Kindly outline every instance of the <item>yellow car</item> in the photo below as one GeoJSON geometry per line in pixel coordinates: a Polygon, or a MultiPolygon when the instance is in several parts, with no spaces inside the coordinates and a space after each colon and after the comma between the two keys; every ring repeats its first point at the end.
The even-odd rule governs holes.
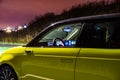
{"type": "Polygon", "coordinates": [[[112,14],[109,14],[90,16],[69,19],[57,22],[52,24],[38,35],[25,46],[12,48],[6,51],[0,55],[0,80],[120,80],[120,13],[116,13],[112,14]]]}

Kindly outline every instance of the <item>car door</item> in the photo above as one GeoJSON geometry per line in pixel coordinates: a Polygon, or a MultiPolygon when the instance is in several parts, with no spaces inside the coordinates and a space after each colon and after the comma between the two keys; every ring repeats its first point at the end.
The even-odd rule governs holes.
{"type": "Polygon", "coordinates": [[[110,21],[105,22],[97,22],[93,24],[89,23],[88,22],[88,26],[84,27],[83,32],[80,37],[82,40],[78,41],[80,42],[79,45],[81,48],[79,55],[77,56],[75,72],[75,80],[118,80],[120,79],[119,75],[120,73],[119,66],[120,68],[120,47],[119,40],[120,42],[120,37],[119,32],[120,34],[119,25],[119,21],[115,22],[117,21],[110,21]]]}
{"type": "Polygon", "coordinates": [[[76,45],[76,40],[78,35],[82,28],[82,24],[80,23],[76,23],[72,24],[67,24],[61,25],[51,29],[46,29],[48,30],[46,34],[45,32],[42,37],[38,37],[31,43],[30,44],[31,46],[26,47],[25,53],[22,57],[22,61],[21,76],[22,80],[74,80],[74,72],[76,60],[76,56],[78,55],[80,48],[77,48],[76,45]]]}

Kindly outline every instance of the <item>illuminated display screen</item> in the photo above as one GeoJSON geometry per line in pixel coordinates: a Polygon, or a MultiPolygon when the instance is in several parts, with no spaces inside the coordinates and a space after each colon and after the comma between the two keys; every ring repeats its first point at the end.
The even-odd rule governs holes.
{"type": "Polygon", "coordinates": [[[70,47],[77,45],[76,44],[76,40],[66,40],[65,42],[64,40],[65,46],[70,47]]]}
{"type": "Polygon", "coordinates": [[[65,27],[64,30],[64,32],[71,32],[71,28],[69,27],[65,27]]]}

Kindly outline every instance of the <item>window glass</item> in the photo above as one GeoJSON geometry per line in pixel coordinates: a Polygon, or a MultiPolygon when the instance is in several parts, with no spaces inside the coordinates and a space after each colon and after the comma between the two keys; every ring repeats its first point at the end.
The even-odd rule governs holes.
{"type": "Polygon", "coordinates": [[[113,47],[118,48],[120,47],[120,23],[119,25],[120,21],[111,21],[113,22],[109,21],[111,22],[105,22],[91,23],[87,23],[87,25],[85,25],[81,34],[78,39],[78,46],[82,47],[86,47],[101,48],[106,48],[104,47],[109,48],[115,48],[113,47]]]}
{"type": "Polygon", "coordinates": [[[120,20],[118,21],[114,21],[110,23],[109,22],[108,34],[109,32],[108,39],[108,46],[114,48],[120,48],[120,20]]]}
{"type": "Polygon", "coordinates": [[[72,24],[69,24],[57,26],[54,28],[48,31],[46,31],[48,32],[44,34],[42,38],[40,36],[39,40],[40,46],[45,46],[49,47],[53,46],[62,47],[74,47],[76,45],[76,41],[77,37],[78,36],[80,31],[81,31],[82,27],[82,24],[80,23],[76,23],[72,24]]]}

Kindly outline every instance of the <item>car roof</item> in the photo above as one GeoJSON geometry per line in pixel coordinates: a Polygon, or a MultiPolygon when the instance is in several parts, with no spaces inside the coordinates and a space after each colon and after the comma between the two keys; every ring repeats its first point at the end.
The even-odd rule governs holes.
{"type": "Polygon", "coordinates": [[[105,20],[109,20],[113,21],[115,19],[120,19],[120,13],[111,13],[113,14],[109,14],[95,15],[82,17],[72,18],[64,20],[59,21],[52,24],[50,25],[56,25],[66,23],[68,23],[80,21],[83,22],[81,21],[86,22],[96,21],[100,20],[98,21],[103,20],[104,21],[105,20]]]}

